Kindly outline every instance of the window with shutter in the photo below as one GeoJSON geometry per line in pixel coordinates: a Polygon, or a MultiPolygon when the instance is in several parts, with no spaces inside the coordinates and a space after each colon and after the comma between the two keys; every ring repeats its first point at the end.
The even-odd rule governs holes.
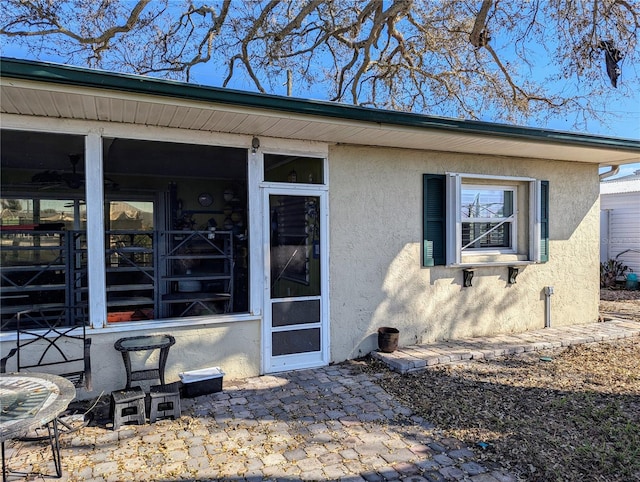
{"type": "Polygon", "coordinates": [[[423,266],[450,265],[469,265],[546,262],[549,258],[549,182],[529,178],[449,173],[445,175],[433,174],[423,174],[423,266]]]}

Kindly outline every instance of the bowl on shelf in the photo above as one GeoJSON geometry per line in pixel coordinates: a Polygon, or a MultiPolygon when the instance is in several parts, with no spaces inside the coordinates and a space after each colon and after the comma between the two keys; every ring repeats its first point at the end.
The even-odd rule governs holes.
{"type": "Polygon", "coordinates": [[[200,280],[183,280],[178,282],[178,292],[197,292],[201,291],[202,286],[200,280]]]}

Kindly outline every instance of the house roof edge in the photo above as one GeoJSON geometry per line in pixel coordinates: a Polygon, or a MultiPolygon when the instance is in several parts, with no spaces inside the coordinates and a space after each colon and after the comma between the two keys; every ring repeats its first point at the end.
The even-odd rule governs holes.
{"type": "Polygon", "coordinates": [[[131,74],[113,72],[39,61],[0,57],[0,77],[84,87],[124,91],[132,93],[171,97],[204,102],[211,102],[304,115],[326,117],[379,124],[450,131],[485,136],[497,136],[531,141],[578,145],[588,147],[640,152],[640,140],[611,137],[480,121],[449,118],[413,113],[369,108],[327,101],[288,97],[195,84],[131,74]]]}

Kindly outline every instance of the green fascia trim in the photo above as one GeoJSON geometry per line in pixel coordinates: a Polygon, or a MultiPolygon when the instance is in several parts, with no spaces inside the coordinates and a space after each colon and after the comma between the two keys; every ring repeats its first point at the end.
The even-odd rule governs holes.
{"type": "Polygon", "coordinates": [[[304,115],[326,117],[384,125],[449,131],[488,136],[497,136],[531,141],[578,145],[588,147],[640,152],[640,140],[608,137],[486,122],[456,119],[396,111],[368,108],[332,102],[294,98],[192,84],[137,75],[117,73],[45,62],[0,57],[0,77],[11,78],[84,87],[124,91],[129,93],[161,96],[245,107],[304,115]]]}

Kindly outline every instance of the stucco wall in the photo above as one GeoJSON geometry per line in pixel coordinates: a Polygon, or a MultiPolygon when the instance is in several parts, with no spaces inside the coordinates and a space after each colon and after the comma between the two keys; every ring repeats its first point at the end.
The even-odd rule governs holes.
{"type": "MultiPolygon", "coordinates": [[[[202,326],[173,327],[165,329],[152,329],[122,332],[112,328],[93,330],[90,334],[92,339],[91,352],[94,391],[90,394],[80,390],[77,395],[80,400],[98,396],[102,392],[108,396],[112,390],[123,388],[126,382],[126,374],[121,354],[114,349],[114,343],[118,338],[154,334],[171,333],[176,339],[176,343],[170,349],[166,367],[166,379],[167,383],[179,380],[179,372],[214,366],[220,366],[225,373],[225,380],[238,379],[254,376],[260,372],[260,321],[240,321],[202,326]]],[[[157,367],[159,350],[151,352],[140,352],[132,353],[133,368],[142,368],[142,362],[148,368],[157,367]]],[[[149,385],[160,383],[156,380],[133,383],[148,389],[149,385]]],[[[6,354],[14,342],[7,342],[2,344],[2,353],[6,354]]],[[[15,356],[7,363],[7,371],[13,371],[15,367],[15,356]]]]}
{"type": "MultiPolygon", "coordinates": [[[[554,286],[552,301],[552,325],[577,324],[596,321],[599,286],[599,189],[597,167],[578,163],[520,160],[394,149],[332,146],[329,153],[330,253],[330,307],[331,361],[337,362],[364,355],[377,347],[376,329],[381,326],[394,326],[401,330],[400,344],[404,345],[444,339],[517,332],[543,327],[545,322],[544,286],[554,286]],[[451,171],[478,174],[531,177],[550,181],[550,262],[540,265],[531,265],[522,269],[515,285],[507,284],[507,267],[478,268],[471,288],[462,288],[462,270],[443,267],[422,268],[422,174],[439,174],[451,171]]],[[[95,330],[91,335],[96,390],[91,396],[124,386],[125,374],[121,356],[112,346],[119,337],[168,332],[176,337],[176,344],[171,348],[167,366],[167,381],[178,380],[178,372],[218,365],[227,373],[226,380],[255,376],[261,369],[261,319],[190,326],[177,324],[142,326],[140,330],[121,332],[118,327],[95,330]]],[[[5,354],[15,342],[8,340],[1,345],[5,354]]],[[[260,246],[252,246],[253,254],[260,246]]]]}
{"type": "Polygon", "coordinates": [[[597,166],[574,163],[492,158],[431,152],[335,146],[330,149],[330,245],[331,355],[333,362],[364,355],[377,347],[377,327],[392,326],[401,329],[400,344],[404,345],[445,339],[518,332],[545,327],[544,286],[553,286],[551,317],[552,326],[594,322],[598,317],[599,276],[599,190],[597,166]],[[523,267],[515,285],[507,284],[507,267],[489,267],[476,270],[472,288],[462,288],[462,269],[441,267],[421,268],[422,210],[422,173],[442,174],[446,171],[505,176],[525,176],[550,181],[550,259],[548,263],[523,267]]]}

